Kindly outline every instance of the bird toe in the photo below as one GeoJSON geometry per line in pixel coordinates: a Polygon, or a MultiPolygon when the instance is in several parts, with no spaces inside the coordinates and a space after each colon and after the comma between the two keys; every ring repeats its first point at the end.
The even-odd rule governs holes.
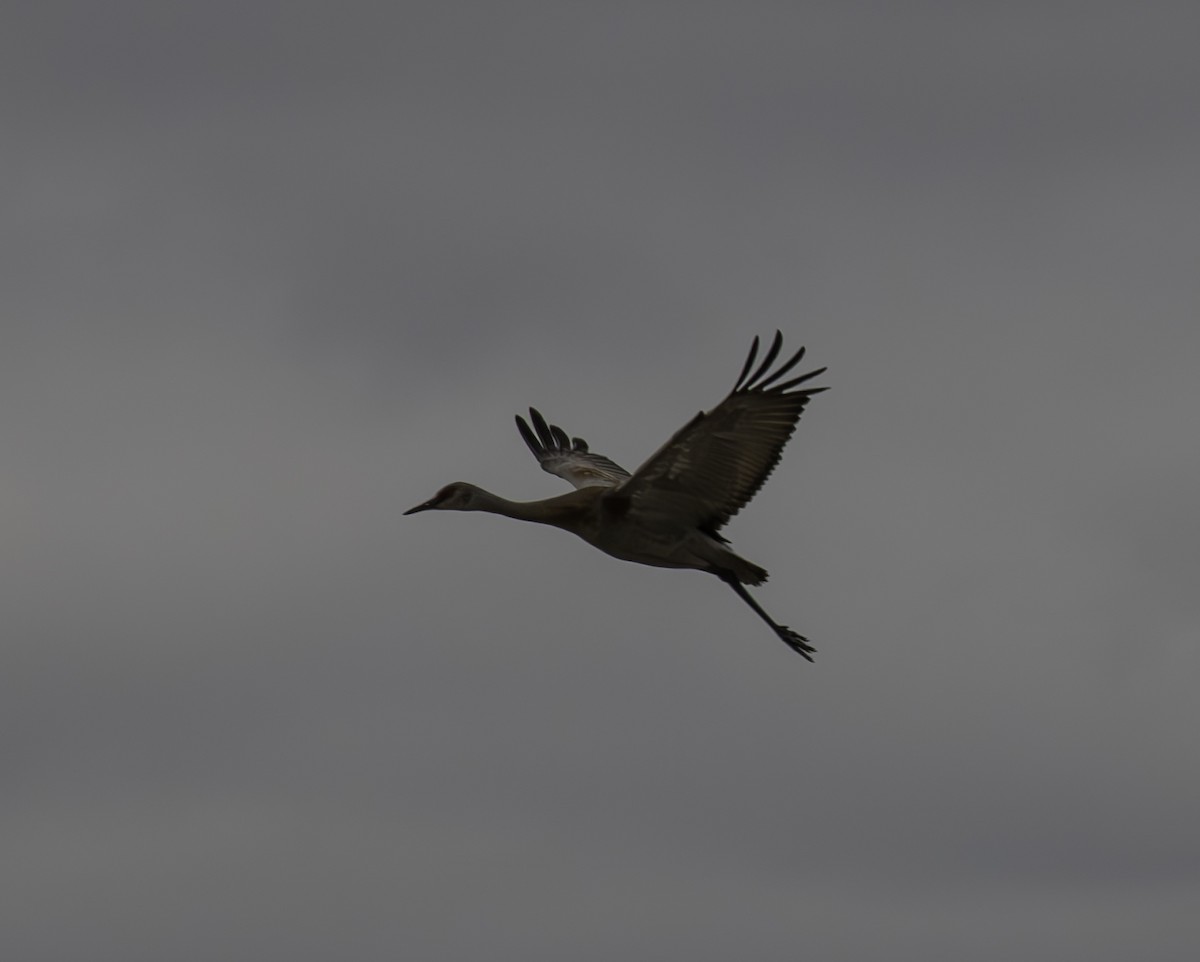
{"type": "Polygon", "coordinates": [[[780,634],[781,639],[791,648],[812,663],[814,660],[812,656],[817,650],[808,641],[808,639],[789,628],[783,625],[780,634]]]}

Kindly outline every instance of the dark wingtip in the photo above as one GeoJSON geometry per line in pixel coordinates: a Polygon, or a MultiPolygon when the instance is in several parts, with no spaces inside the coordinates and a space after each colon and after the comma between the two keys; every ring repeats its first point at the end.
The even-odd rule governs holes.
{"type": "Polygon", "coordinates": [[[556,425],[550,425],[550,429],[557,446],[561,450],[570,450],[571,446],[570,439],[564,430],[556,425]]]}
{"type": "Polygon", "coordinates": [[[757,386],[761,390],[765,390],[796,366],[801,359],[805,356],[806,348],[802,345],[797,352],[785,363],[778,368],[773,374],[757,386]]]}
{"type": "Polygon", "coordinates": [[[755,335],[747,358],[736,382],[733,390],[736,391],[740,389],[757,356],[759,345],[759,337],[755,335]]]}
{"type": "Polygon", "coordinates": [[[750,353],[735,385],[734,392],[769,392],[773,394],[781,394],[824,372],[826,368],[821,368],[781,384],[776,383],[796,366],[806,354],[806,349],[803,345],[785,362],[774,371],[770,371],[771,366],[779,357],[783,342],[782,331],[776,330],[770,346],[761,363],[750,373],[756,357],[759,344],[757,336],[753,341],[750,353]]]}
{"type": "MultiPolygon", "coordinates": [[[[793,388],[807,381],[824,373],[828,368],[822,367],[778,386],[772,389],[777,392],[784,392],[793,388]]],[[[805,390],[810,394],[819,392],[828,388],[810,388],[805,390]]]]}
{"type": "Polygon", "coordinates": [[[545,448],[553,448],[555,444],[553,435],[545,419],[537,409],[530,407],[530,415],[539,440],[545,448]]]}
{"type": "Polygon", "coordinates": [[[523,439],[535,457],[540,459],[544,451],[544,449],[525,420],[519,415],[515,415],[515,420],[519,431],[523,439]]]}
{"type": "Polygon", "coordinates": [[[744,384],[744,389],[749,390],[754,388],[755,384],[767,371],[778,355],[782,347],[783,340],[782,333],[777,330],[770,346],[761,364],[744,384]]]}

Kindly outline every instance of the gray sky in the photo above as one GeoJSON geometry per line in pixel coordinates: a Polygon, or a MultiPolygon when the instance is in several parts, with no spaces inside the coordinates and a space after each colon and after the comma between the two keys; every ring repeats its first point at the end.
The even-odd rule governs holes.
{"type": "Polygon", "coordinates": [[[599,4],[137,3],[23,5],[0,36],[5,151],[0,409],[0,603],[3,615],[0,955],[21,960],[578,960],[1192,960],[1200,947],[1200,770],[1196,681],[1200,666],[1200,376],[1200,72],[1194,4],[599,4]],[[830,370],[771,483],[727,531],[740,552],[773,572],[759,599],[821,649],[815,666],[792,654],[715,578],[617,563],[561,532],[480,515],[399,514],[456,478],[525,500],[566,490],[535,466],[511,422],[530,403],[629,469],[732,384],[752,336],[778,329],[830,370]]]}

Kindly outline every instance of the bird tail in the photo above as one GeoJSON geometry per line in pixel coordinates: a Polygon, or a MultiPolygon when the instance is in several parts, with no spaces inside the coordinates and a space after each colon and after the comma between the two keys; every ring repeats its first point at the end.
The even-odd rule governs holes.
{"type": "Polygon", "coordinates": [[[726,580],[731,578],[744,585],[757,586],[762,584],[768,579],[768,572],[763,568],[741,557],[729,548],[726,542],[706,532],[701,537],[693,539],[688,546],[701,564],[694,565],[716,574],[726,580]]]}
{"type": "Polygon", "coordinates": [[[738,580],[747,585],[756,586],[763,584],[768,579],[768,572],[761,567],[738,557],[739,565],[735,566],[734,570],[738,580]]]}
{"type": "Polygon", "coordinates": [[[763,584],[768,579],[768,571],[736,554],[726,544],[709,535],[692,542],[691,547],[706,568],[726,580],[730,577],[742,584],[756,586],[763,584]]]}
{"type": "Polygon", "coordinates": [[[768,572],[763,568],[729,551],[727,558],[722,559],[723,566],[742,584],[756,586],[763,584],[768,579],[768,572]]]}

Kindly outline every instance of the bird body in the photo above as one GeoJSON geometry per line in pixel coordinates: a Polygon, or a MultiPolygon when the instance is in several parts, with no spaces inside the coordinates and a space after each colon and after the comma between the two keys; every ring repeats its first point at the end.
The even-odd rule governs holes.
{"type": "Polygon", "coordinates": [[[760,345],[757,336],[733,390],[713,411],[699,413],[631,475],[609,458],[590,452],[586,442],[547,422],[536,409],[529,408],[533,427],[517,415],[518,430],[544,470],[568,480],[577,490],[554,498],[529,502],[512,502],[467,482],[455,482],[404,514],[436,509],[486,512],[562,528],[617,559],[658,567],[695,569],[712,573],[726,583],[793,649],[811,662],[814,650],[804,637],[772,620],[743,586],[763,584],[768,572],[735,553],[718,531],[753,497],[774,468],[809,398],[826,388],[796,388],[824,371],[824,367],[781,384],[774,384],[803,358],[804,347],[768,375],[783,343],[778,331],[762,363],[750,374],[760,345]]]}
{"type": "MultiPolygon", "coordinates": [[[[433,507],[451,510],[482,511],[515,519],[550,525],[571,532],[598,549],[618,559],[658,567],[703,569],[748,566],[758,573],[748,574],[745,583],[758,585],[767,573],[737,556],[720,541],[695,529],[683,531],[671,526],[669,519],[663,519],[657,524],[646,518],[634,528],[625,523],[619,501],[612,500],[607,489],[600,486],[588,486],[553,498],[528,502],[510,501],[467,482],[455,482],[438,494],[451,490],[445,500],[433,507]]],[[[424,506],[405,512],[414,513],[424,506]]]]}

